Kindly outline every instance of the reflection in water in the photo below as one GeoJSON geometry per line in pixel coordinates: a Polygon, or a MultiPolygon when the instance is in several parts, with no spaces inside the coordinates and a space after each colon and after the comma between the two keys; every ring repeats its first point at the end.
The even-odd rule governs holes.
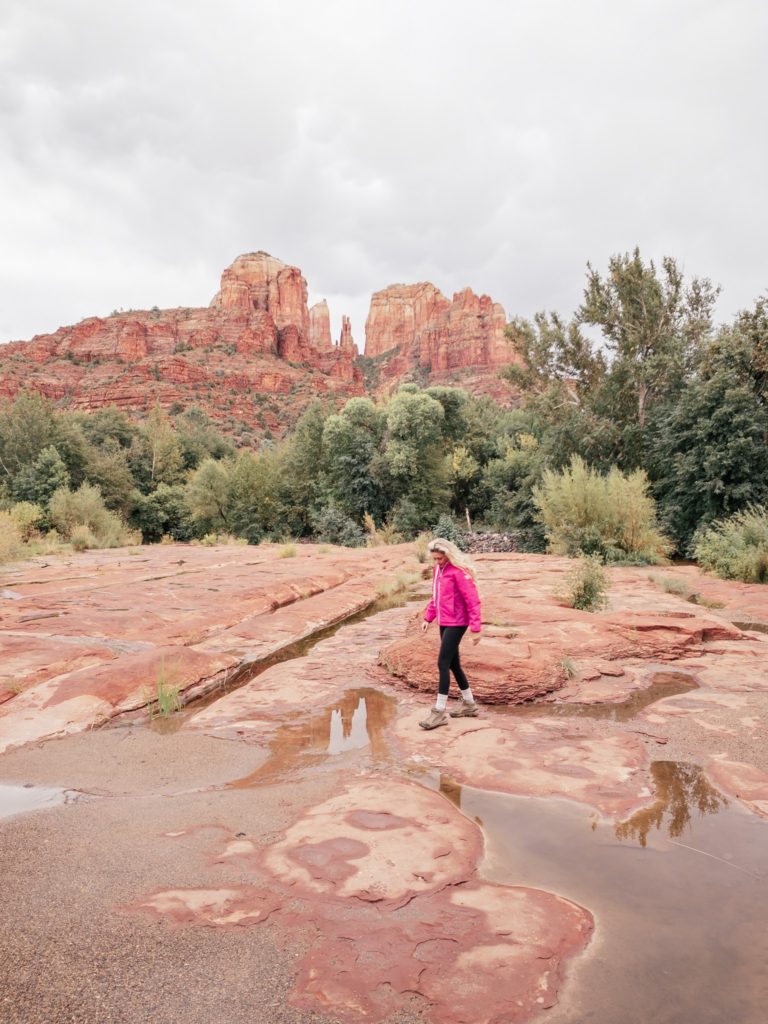
{"type": "MultiPolygon", "coordinates": [[[[660,798],[665,780],[669,780],[662,830],[635,828],[647,836],[647,849],[642,849],[631,836],[621,842],[615,837],[615,824],[600,817],[593,830],[590,808],[562,798],[514,796],[462,786],[461,813],[482,819],[486,856],[479,869],[480,878],[493,883],[544,890],[573,901],[591,911],[597,919],[596,946],[569,969],[570,978],[557,1005],[546,1011],[546,1024],[766,1024],[768,932],[765,926],[768,853],[768,823],[713,794],[686,764],[654,767],[660,798]],[[678,830],[687,812],[692,816],[682,840],[666,838],[667,820],[678,830]]],[[[423,782],[437,788],[440,781],[435,772],[423,782]]]]}
{"type": "Polygon", "coordinates": [[[343,752],[364,747],[370,743],[367,726],[367,706],[365,697],[361,696],[357,706],[350,716],[344,712],[344,708],[335,708],[331,711],[330,726],[330,736],[327,751],[329,755],[337,755],[343,752]]]}
{"type": "Polygon", "coordinates": [[[229,785],[235,789],[258,785],[286,773],[306,769],[307,757],[323,758],[370,746],[370,755],[373,760],[386,760],[389,756],[389,746],[386,739],[386,730],[395,715],[396,699],[373,688],[356,688],[346,691],[340,700],[322,710],[295,713],[289,721],[279,727],[271,742],[269,760],[254,773],[229,785]]]}
{"type": "Polygon", "coordinates": [[[692,811],[698,809],[700,816],[715,814],[728,805],[728,800],[709,784],[700,767],[682,762],[656,761],[651,764],[657,798],[652,805],[637,812],[614,828],[617,839],[636,839],[644,848],[652,828],[660,831],[664,828],[672,839],[680,837],[691,823],[692,811]]]}
{"type": "Polygon", "coordinates": [[[457,808],[461,809],[461,800],[462,786],[447,775],[441,773],[439,781],[439,792],[448,798],[457,808]]]}

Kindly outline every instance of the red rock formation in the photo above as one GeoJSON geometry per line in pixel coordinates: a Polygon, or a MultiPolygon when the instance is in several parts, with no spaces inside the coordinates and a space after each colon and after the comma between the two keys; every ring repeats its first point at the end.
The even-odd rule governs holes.
{"type": "Polygon", "coordinates": [[[329,307],[325,299],[311,307],[309,311],[310,321],[310,343],[312,347],[321,350],[326,350],[332,348],[329,307]]]}
{"type": "Polygon", "coordinates": [[[342,327],[338,347],[340,351],[350,353],[355,357],[358,355],[358,350],[352,335],[350,318],[346,316],[342,316],[342,327]]]}
{"type": "Polygon", "coordinates": [[[202,405],[214,419],[258,433],[266,429],[281,432],[293,422],[316,393],[336,395],[342,400],[362,392],[362,379],[353,345],[332,346],[327,303],[322,303],[308,311],[306,282],[298,269],[287,265],[261,251],[239,257],[222,274],[220,289],[208,307],[120,312],[106,318],[93,317],[30,341],[0,346],[0,395],[10,396],[29,386],[56,400],[66,400],[71,408],[90,410],[112,403],[130,412],[144,412],[158,400],[165,406],[175,403],[202,405]],[[269,410],[254,408],[254,396],[290,396],[269,410]]]}
{"type": "MultiPolygon", "coordinates": [[[[156,402],[200,405],[233,432],[285,431],[316,394],[336,395],[339,401],[363,393],[362,374],[348,316],[343,318],[339,343],[332,344],[329,309],[325,300],[308,309],[307,284],[300,271],[261,251],[240,256],[222,273],[220,287],[209,307],[119,312],[105,318],[93,317],[31,340],[0,346],[0,396],[10,397],[27,387],[72,407],[89,411],[112,403],[129,412],[143,413],[156,402]],[[292,397],[263,409],[254,409],[266,394],[292,397]]],[[[366,326],[366,356],[376,359],[373,375],[386,388],[404,377],[458,385],[505,403],[515,396],[512,387],[498,377],[497,369],[515,358],[504,333],[505,313],[499,304],[466,288],[450,301],[430,283],[408,286],[396,285],[374,294],[366,326]]]]}
{"type": "MultiPolygon", "coordinates": [[[[488,379],[495,379],[498,368],[516,360],[513,347],[505,335],[506,316],[503,307],[486,296],[478,296],[469,288],[455,294],[451,302],[436,288],[427,282],[413,285],[395,285],[374,294],[366,324],[365,356],[380,359],[381,371],[388,378],[407,376],[415,371],[425,372],[435,381],[452,372],[479,371],[488,379]]],[[[482,380],[479,386],[471,390],[482,390],[482,380]]],[[[473,376],[465,373],[468,380],[473,376]]]]}
{"type": "Polygon", "coordinates": [[[260,310],[270,314],[279,331],[289,326],[296,328],[305,338],[309,338],[309,313],[307,305],[307,285],[299,269],[285,264],[262,251],[240,256],[223,272],[220,290],[212,300],[210,307],[229,310],[260,310]]]}

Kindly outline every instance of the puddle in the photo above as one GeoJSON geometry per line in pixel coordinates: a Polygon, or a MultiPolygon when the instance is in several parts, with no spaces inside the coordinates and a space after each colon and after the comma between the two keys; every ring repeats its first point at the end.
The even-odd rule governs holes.
{"type": "Polygon", "coordinates": [[[768,954],[768,824],[727,800],[707,782],[697,765],[656,761],[652,766],[659,799],[656,804],[618,825],[601,822],[591,811],[567,800],[517,797],[471,789],[443,776],[431,783],[484,830],[486,854],[480,873],[490,881],[545,889],[581,904],[596,916],[596,935],[581,962],[574,965],[558,1006],[547,1013],[546,1024],[688,1024],[720,1024],[727,1020],[747,1024],[765,1024],[768,993],[765,965],[768,954]]]}
{"type": "Polygon", "coordinates": [[[758,621],[734,621],[733,624],[736,628],[746,631],[765,633],[768,633],[768,624],[758,621]]]}
{"type": "Polygon", "coordinates": [[[0,784],[0,819],[6,818],[56,805],[69,803],[79,799],[80,794],[71,790],[8,784],[0,784]]]}
{"type": "Polygon", "coordinates": [[[502,707],[486,706],[483,712],[517,716],[550,717],[580,717],[621,722],[627,722],[648,706],[658,701],[698,688],[698,684],[686,673],[670,671],[656,673],[650,686],[636,691],[624,701],[612,703],[605,702],[593,703],[556,703],[548,702],[524,704],[502,707]]]}
{"type": "Polygon", "coordinates": [[[289,721],[279,727],[270,744],[270,756],[266,763],[250,775],[228,784],[225,788],[247,788],[298,772],[329,757],[334,757],[348,751],[370,747],[369,758],[376,763],[390,759],[390,748],[384,734],[396,715],[397,699],[374,688],[365,687],[347,690],[342,699],[321,710],[315,709],[294,713],[289,721]]]}

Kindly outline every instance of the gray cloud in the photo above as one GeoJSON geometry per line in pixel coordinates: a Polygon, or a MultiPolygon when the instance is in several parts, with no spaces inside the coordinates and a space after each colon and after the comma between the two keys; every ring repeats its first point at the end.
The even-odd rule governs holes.
{"type": "Polygon", "coordinates": [[[571,312],[580,299],[586,259],[601,267],[611,254],[639,245],[646,256],[676,255],[689,273],[709,276],[724,286],[719,315],[729,317],[768,287],[763,250],[768,218],[763,190],[768,144],[762,127],[768,11],[762,0],[634,0],[620,5],[608,0],[479,0],[471,6],[457,0],[324,0],[202,2],[58,0],[6,1],[0,14],[0,237],[0,340],[32,335],[113,308],[205,304],[216,290],[220,272],[238,253],[261,248],[303,268],[313,298],[329,297],[336,334],[342,312],[350,313],[360,343],[370,292],[391,283],[429,279],[448,293],[470,284],[523,316],[545,307],[571,312]]]}

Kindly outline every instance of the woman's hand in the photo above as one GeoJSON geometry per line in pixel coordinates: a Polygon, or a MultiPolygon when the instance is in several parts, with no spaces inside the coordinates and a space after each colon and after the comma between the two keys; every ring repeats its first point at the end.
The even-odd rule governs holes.
{"type": "Polygon", "coordinates": [[[423,622],[422,620],[421,631],[425,633],[426,633],[427,630],[429,626],[429,621],[428,623],[425,619],[423,622]]]}
{"type": "Polygon", "coordinates": [[[477,633],[472,634],[472,641],[473,645],[477,645],[480,641],[483,635],[479,632],[477,633]]]}

